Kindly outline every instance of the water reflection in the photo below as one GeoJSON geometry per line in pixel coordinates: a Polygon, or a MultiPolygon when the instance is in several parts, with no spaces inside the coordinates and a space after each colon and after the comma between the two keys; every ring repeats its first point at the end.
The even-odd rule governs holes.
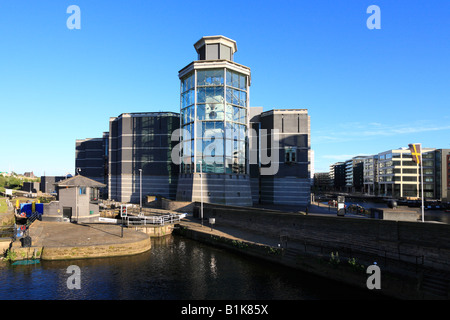
{"type": "Polygon", "coordinates": [[[141,299],[160,300],[169,299],[173,300],[228,299],[242,300],[249,299],[287,300],[296,299],[354,299],[375,298],[370,290],[358,290],[342,286],[335,283],[287,268],[238,255],[177,236],[168,236],[152,241],[153,247],[149,252],[129,257],[58,261],[43,261],[39,264],[26,266],[12,266],[8,264],[0,264],[0,299],[111,299],[134,300],[141,299]],[[71,290],[67,289],[67,280],[70,275],[65,272],[70,265],[78,265],[81,270],[81,290],[71,290]]]}

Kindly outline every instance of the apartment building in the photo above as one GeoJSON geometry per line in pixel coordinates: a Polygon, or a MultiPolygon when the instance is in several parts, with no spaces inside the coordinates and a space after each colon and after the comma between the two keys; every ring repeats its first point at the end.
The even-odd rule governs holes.
{"type": "MultiPolygon", "coordinates": [[[[378,194],[384,196],[390,196],[396,198],[416,198],[420,197],[420,166],[413,162],[409,148],[400,148],[385,151],[378,154],[378,194]]],[[[433,191],[429,183],[432,179],[434,163],[434,154],[428,152],[435,150],[430,148],[422,148],[423,156],[424,184],[424,196],[430,198],[434,197],[433,191]]]]}

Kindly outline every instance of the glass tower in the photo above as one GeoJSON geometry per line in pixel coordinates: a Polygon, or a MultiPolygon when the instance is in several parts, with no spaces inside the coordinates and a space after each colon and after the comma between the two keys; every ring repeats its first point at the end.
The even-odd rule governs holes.
{"type": "MultiPolygon", "coordinates": [[[[180,126],[183,130],[182,141],[182,160],[180,174],[194,174],[202,172],[208,174],[221,174],[225,177],[248,175],[248,141],[247,137],[250,77],[250,68],[233,62],[233,55],[237,50],[236,42],[223,36],[204,37],[193,45],[198,53],[198,60],[191,63],[179,72],[180,86],[180,100],[181,118],[180,126]]],[[[219,199],[229,196],[223,192],[219,199]]],[[[228,202],[226,201],[213,201],[213,195],[210,202],[228,202]]],[[[238,192],[240,198],[242,192],[238,192]]],[[[222,180],[222,184],[227,182],[222,180]]]]}
{"type": "Polygon", "coordinates": [[[248,161],[246,148],[247,142],[247,129],[248,95],[250,72],[248,68],[234,63],[230,60],[235,50],[235,42],[224,37],[205,37],[195,44],[200,59],[205,58],[192,64],[187,72],[180,72],[181,88],[181,128],[184,129],[181,173],[187,173],[200,172],[200,166],[205,173],[237,173],[246,174],[248,161]],[[227,59],[221,59],[221,52],[227,59]]]}

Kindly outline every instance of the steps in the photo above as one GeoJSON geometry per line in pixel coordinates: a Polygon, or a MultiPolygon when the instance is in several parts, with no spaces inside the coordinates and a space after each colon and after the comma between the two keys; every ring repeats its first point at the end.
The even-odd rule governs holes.
{"type": "Polygon", "coordinates": [[[425,297],[432,297],[445,299],[449,299],[449,282],[448,275],[441,274],[435,273],[424,273],[421,286],[425,297]]]}
{"type": "Polygon", "coordinates": [[[297,264],[298,256],[303,254],[304,252],[303,250],[295,248],[287,248],[284,253],[283,258],[284,261],[289,262],[295,264],[297,264]]]}

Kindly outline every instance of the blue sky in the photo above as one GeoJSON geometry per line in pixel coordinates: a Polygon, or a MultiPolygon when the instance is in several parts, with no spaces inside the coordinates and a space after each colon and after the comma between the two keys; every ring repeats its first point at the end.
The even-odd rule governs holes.
{"type": "Polygon", "coordinates": [[[179,88],[178,71],[197,58],[193,44],[204,35],[223,35],[235,40],[238,46],[235,61],[252,68],[252,81],[250,96],[251,106],[262,106],[266,110],[277,108],[307,108],[311,117],[311,141],[315,156],[315,171],[328,171],[329,164],[361,154],[372,154],[418,142],[425,147],[450,148],[450,1],[383,1],[379,0],[255,1],[140,1],[64,0],[46,1],[0,0],[0,171],[33,172],[38,175],[58,175],[74,172],[75,139],[99,137],[108,129],[109,118],[127,112],[164,111],[179,111],[179,88]],[[365,24],[370,15],[366,11],[370,5],[378,5],[381,11],[381,29],[369,30],[365,24]],[[78,5],[81,11],[81,29],[68,30],[66,22],[70,15],[66,11],[70,5],[78,5]]]}

